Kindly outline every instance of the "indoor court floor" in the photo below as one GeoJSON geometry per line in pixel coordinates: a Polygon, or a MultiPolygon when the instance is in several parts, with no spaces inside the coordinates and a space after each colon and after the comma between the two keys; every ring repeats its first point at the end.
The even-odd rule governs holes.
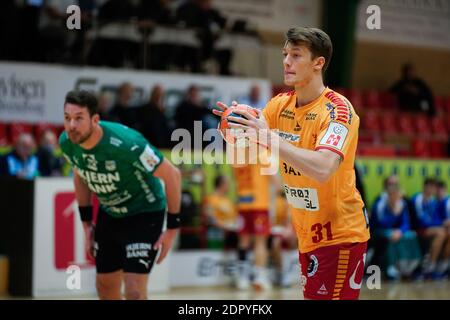
{"type": "MultiPolygon", "coordinates": [[[[243,291],[239,291],[230,287],[221,286],[219,287],[195,287],[173,288],[169,292],[149,294],[149,299],[154,300],[302,300],[303,296],[298,287],[294,287],[283,289],[275,288],[269,291],[257,292],[253,290],[243,291]]],[[[363,286],[360,298],[362,300],[450,300],[450,280],[443,280],[441,281],[405,282],[389,283],[385,282],[381,284],[381,289],[374,289],[370,290],[363,286]]],[[[90,300],[97,298],[94,296],[72,296],[70,297],[56,297],[40,298],[38,299],[53,300],[69,299],[90,300]]],[[[23,299],[19,297],[14,297],[2,296],[0,299],[23,299]]]]}

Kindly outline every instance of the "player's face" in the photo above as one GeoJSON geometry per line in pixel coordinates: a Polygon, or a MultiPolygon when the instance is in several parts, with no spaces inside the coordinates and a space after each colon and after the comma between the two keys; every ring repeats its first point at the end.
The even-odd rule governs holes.
{"type": "Polygon", "coordinates": [[[317,73],[318,71],[321,72],[321,67],[319,59],[324,59],[320,57],[313,59],[311,51],[305,45],[295,45],[288,42],[282,50],[284,58],[283,60],[284,70],[284,83],[288,86],[303,87],[310,83],[312,79],[317,73]]]}
{"type": "Polygon", "coordinates": [[[87,140],[91,135],[93,131],[95,125],[98,120],[98,115],[90,116],[87,108],[74,104],[66,103],[64,107],[64,126],[69,138],[72,143],[77,144],[81,144],[87,140]]]}

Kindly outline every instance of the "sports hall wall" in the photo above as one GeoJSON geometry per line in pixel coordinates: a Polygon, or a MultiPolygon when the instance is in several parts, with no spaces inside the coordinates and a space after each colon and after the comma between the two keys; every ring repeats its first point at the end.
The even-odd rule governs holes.
{"type": "Polygon", "coordinates": [[[373,89],[384,90],[390,87],[395,81],[399,79],[401,66],[406,63],[412,63],[416,70],[416,74],[428,84],[436,95],[450,95],[450,79],[448,75],[450,71],[450,2],[441,0],[419,1],[361,0],[358,5],[356,16],[355,35],[355,42],[353,56],[352,87],[356,89],[373,89]],[[379,11],[374,7],[367,9],[375,4],[379,11]],[[373,14],[379,14],[376,20],[373,14]]]}

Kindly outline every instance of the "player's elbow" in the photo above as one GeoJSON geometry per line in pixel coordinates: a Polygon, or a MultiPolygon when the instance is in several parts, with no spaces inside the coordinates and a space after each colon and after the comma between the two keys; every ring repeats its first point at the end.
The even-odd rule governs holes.
{"type": "Polygon", "coordinates": [[[326,183],[330,178],[333,174],[334,170],[331,169],[333,168],[327,167],[318,168],[318,169],[315,175],[316,182],[317,181],[322,184],[326,183]]]}

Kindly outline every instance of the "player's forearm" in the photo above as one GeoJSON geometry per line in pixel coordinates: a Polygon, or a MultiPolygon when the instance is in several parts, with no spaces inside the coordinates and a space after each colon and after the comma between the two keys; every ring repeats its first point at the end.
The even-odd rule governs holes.
{"type": "Polygon", "coordinates": [[[288,142],[281,139],[279,141],[279,157],[306,176],[322,183],[326,182],[335,171],[337,167],[335,159],[326,153],[299,148],[294,146],[288,142]]]}

